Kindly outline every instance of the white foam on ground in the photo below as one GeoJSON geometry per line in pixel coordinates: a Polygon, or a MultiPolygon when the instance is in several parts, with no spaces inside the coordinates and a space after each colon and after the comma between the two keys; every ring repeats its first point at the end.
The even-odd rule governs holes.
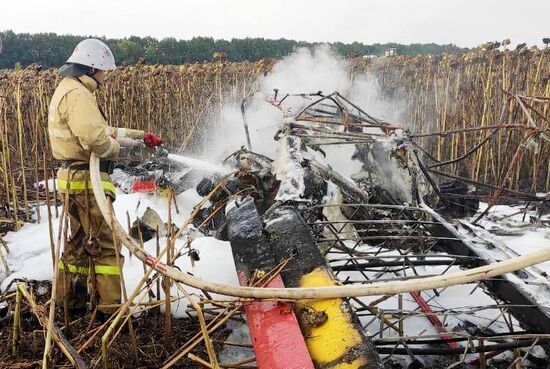
{"type": "MultiPolygon", "coordinates": [[[[53,273],[50,241],[46,207],[41,206],[41,222],[36,224],[25,224],[18,232],[10,232],[3,237],[11,251],[7,258],[10,274],[3,271],[0,275],[0,288],[3,292],[14,279],[41,280],[51,280],[53,273]]],[[[198,277],[208,280],[226,284],[239,285],[229,243],[209,237],[200,237],[199,233],[199,238],[194,239],[190,246],[199,252],[200,260],[191,265],[191,261],[188,256],[182,256],[174,263],[183,271],[187,271],[198,277]]],[[[165,223],[168,219],[168,199],[162,196],[147,194],[126,194],[119,192],[114,205],[116,217],[126,230],[128,212],[131,222],[142,215],[148,207],[154,208],[165,223]]],[[[193,208],[201,199],[194,189],[190,189],[177,196],[176,199],[180,213],[176,213],[175,207],[172,205],[172,222],[179,227],[187,220],[193,208]]],[[[130,294],[143,276],[143,264],[135,257],[130,258],[128,250],[123,247],[122,252],[125,258],[123,270],[128,294],[130,294]]],[[[188,302],[174,285],[171,290],[172,296],[182,296],[180,300],[172,303],[174,316],[178,317],[185,316],[188,302]]],[[[156,239],[145,242],[144,248],[151,254],[156,255],[156,239]]],[[[186,249],[187,244],[186,240],[176,240],[175,249],[186,249]]],[[[54,242],[56,242],[59,220],[53,218],[54,242]]],[[[161,249],[166,245],[167,238],[159,238],[161,249]]],[[[188,289],[189,293],[199,294],[198,290],[188,289]]],[[[161,288],[161,298],[165,297],[161,288]]],[[[143,300],[149,300],[147,296],[143,300]]]]}

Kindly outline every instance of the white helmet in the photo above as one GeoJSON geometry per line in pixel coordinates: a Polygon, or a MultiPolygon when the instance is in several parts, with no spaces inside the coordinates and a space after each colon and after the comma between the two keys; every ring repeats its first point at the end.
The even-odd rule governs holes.
{"type": "Polygon", "coordinates": [[[67,61],[67,63],[75,63],[106,71],[116,69],[115,60],[113,54],[107,45],[98,39],[85,39],[78,44],[67,61]]]}

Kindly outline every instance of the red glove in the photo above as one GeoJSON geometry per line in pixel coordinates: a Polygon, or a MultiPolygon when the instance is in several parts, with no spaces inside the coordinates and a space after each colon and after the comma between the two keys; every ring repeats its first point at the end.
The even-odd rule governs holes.
{"type": "Polygon", "coordinates": [[[144,134],[144,136],[143,140],[145,144],[146,145],[150,148],[155,148],[163,144],[163,140],[157,135],[153,133],[149,132],[148,132],[144,134]]]}

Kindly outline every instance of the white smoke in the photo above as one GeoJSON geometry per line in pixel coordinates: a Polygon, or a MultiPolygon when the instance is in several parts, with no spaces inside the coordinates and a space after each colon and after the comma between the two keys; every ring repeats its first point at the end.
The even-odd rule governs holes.
{"type": "MultiPolygon", "coordinates": [[[[398,122],[404,111],[404,104],[384,99],[375,76],[368,74],[351,77],[349,63],[332,51],[327,44],[312,48],[300,48],[275,64],[271,72],[260,81],[259,90],[247,106],[246,112],[252,147],[252,151],[274,158],[276,154],[276,143],[273,138],[283,119],[281,112],[264,100],[264,96],[273,96],[274,89],[278,89],[279,98],[287,94],[310,93],[322,92],[326,94],[338,91],[373,116],[391,122],[398,122]]],[[[221,111],[222,127],[214,138],[209,156],[219,160],[246,145],[246,139],[240,107],[236,104],[226,104],[221,111]]],[[[333,145],[322,147],[327,154],[326,162],[342,174],[349,176],[361,169],[361,162],[350,159],[356,147],[352,145],[333,145]]],[[[304,99],[288,97],[283,105],[295,114],[304,104],[304,99]]]]}
{"type": "Polygon", "coordinates": [[[274,88],[278,89],[283,93],[313,93],[321,91],[327,94],[334,91],[339,91],[344,94],[348,93],[352,86],[348,72],[348,63],[333,52],[328,45],[322,45],[312,49],[306,48],[299,48],[293,53],[275,64],[270,74],[265,77],[261,84],[262,90],[268,91],[274,88]]]}

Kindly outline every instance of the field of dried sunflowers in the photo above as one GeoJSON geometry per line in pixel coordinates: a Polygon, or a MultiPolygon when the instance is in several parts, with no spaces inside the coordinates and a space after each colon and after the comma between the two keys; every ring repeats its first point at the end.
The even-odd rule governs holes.
{"type": "MultiPolygon", "coordinates": [[[[550,100],[550,50],[524,49],[514,51],[486,50],[479,49],[460,55],[426,56],[401,56],[373,59],[355,58],[348,63],[351,78],[370,72],[378,81],[385,97],[403,102],[407,108],[400,124],[411,130],[432,170],[468,178],[474,182],[486,182],[491,185],[529,192],[550,192],[550,169],[548,136],[550,100]]],[[[259,77],[270,71],[274,61],[245,62],[234,63],[216,62],[175,66],[158,66],[138,65],[121,68],[109,75],[106,87],[99,92],[98,98],[109,121],[121,126],[159,131],[173,150],[203,152],[207,122],[215,122],[225,102],[238,101],[256,89],[259,77]]],[[[22,70],[0,70],[0,223],[11,227],[31,218],[33,204],[46,198],[46,189],[33,184],[52,174],[55,165],[50,156],[45,125],[49,101],[59,77],[56,70],[41,70],[35,65],[22,70]]]]}
{"type": "MultiPolygon", "coordinates": [[[[517,51],[477,50],[461,55],[444,55],[440,57],[397,57],[385,59],[383,63],[372,65],[370,69],[377,77],[380,84],[388,95],[406,101],[407,110],[403,121],[417,137],[420,147],[426,149],[425,156],[432,168],[480,182],[526,192],[550,192],[549,135],[547,131],[550,127],[550,49],[541,50],[524,48],[517,51]]],[[[360,73],[369,67],[362,62],[354,64],[353,73],[360,73]]]]}

